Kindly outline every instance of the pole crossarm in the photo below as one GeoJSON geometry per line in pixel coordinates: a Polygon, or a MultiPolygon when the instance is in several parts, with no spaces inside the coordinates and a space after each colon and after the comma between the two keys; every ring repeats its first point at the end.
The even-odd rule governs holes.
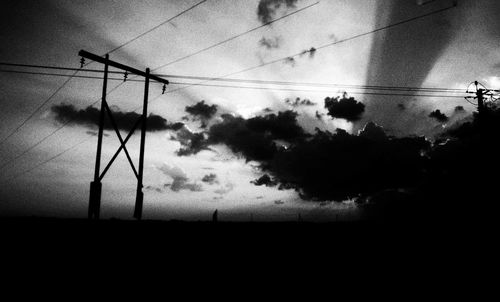
{"type": "Polygon", "coordinates": [[[158,76],[151,74],[147,74],[146,72],[133,68],[111,60],[102,57],[91,53],[84,50],[80,50],[78,54],[82,57],[98,62],[104,64],[126,71],[130,73],[149,78],[149,79],[154,80],[163,84],[168,85],[169,81],[158,76]]]}

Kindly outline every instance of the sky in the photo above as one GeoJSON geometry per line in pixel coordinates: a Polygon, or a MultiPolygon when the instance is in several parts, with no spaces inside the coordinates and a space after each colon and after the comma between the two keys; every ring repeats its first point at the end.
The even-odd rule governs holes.
{"type": "MultiPolygon", "coordinates": [[[[295,190],[251,183],[265,174],[259,161],[220,141],[186,156],[178,155],[186,137],[217,125],[236,125],[270,112],[297,111],[296,120],[305,133],[314,133],[315,129],[333,132],[341,128],[354,135],[372,121],[383,128],[387,134],[396,136],[425,135],[430,139],[445,128],[468,117],[476,109],[462,98],[408,97],[357,95],[355,90],[345,92],[365,105],[364,115],[358,119],[332,118],[324,106],[324,98],[342,96],[344,91],[334,89],[312,92],[260,90],[211,87],[192,87],[161,95],[161,85],[151,84],[149,112],[165,119],[170,126],[181,121],[184,125],[181,130],[161,129],[147,133],[144,178],[144,219],[209,219],[213,210],[218,209],[220,220],[296,220],[299,214],[304,219],[319,221],[356,218],[356,209],[351,200],[311,202],[295,190]],[[216,112],[206,117],[190,113],[187,108],[203,101],[205,105],[217,107],[216,112]],[[438,109],[448,117],[446,124],[428,115],[438,109]],[[307,104],[292,104],[298,98],[311,101],[307,104]],[[463,106],[464,110],[457,114],[456,106],[463,106]]],[[[287,1],[210,0],[109,55],[112,60],[141,69],[149,67],[162,74],[214,77],[226,75],[420,15],[451,6],[454,1],[376,0],[325,0],[296,14],[212,49],[160,69],[155,68],[316,2],[307,0],[287,1]]],[[[476,79],[491,88],[500,88],[499,18],[500,4],[494,0],[458,1],[458,6],[435,15],[300,56],[232,76],[232,78],[355,85],[464,88],[476,79]]],[[[0,146],[1,164],[9,163],[0,173],[1,210],[4,215],[32,215],[66,217],[86,217],[90,182],[93,178],[96,147],[95,127],[85,123],[72,123],[17,160],[11,160],[58,127],[68,111],[56,110],[70,104],[74,110],[84,109],[100,99],[103,80],[74,78],[62,89],[24,126],[0,146]],[[9,179],[87,138],[84,143],[40,167],[15,179],[9,179]]],[[[80,67],[78,52],[81,48],[101,56],[200,1],[161,0],[117,1],[8,0],[1,3],[0,54],[1,62],[73,67],[80,67]]],[[[4,138],[62,85],[66,78],[0,72],[0,138],[4,138]]],[[[135,200],[136,181],[125,156],[121,154],[104,179],[101,214],[103,218],[131,219],[135,200]]],[[[130,112],[141,106],[144,90],[143,83],[129,81],[108,96],[108,101],[113,111],[130,112]]],[[[102,165],[106,164],[120,144],[113,131],[105,130],[102,165]]],[[[127,145],[133,159],[137,162],[139,151],[139,136],[135,135],[127,145]]],[[[87,68],[102,69],[102,65],[93,62],[87,68]]],[[[109,81],[110,90],[121,82],[109,81]]],[[[171,84],[168,91],[182,86],[171,84]]]]}

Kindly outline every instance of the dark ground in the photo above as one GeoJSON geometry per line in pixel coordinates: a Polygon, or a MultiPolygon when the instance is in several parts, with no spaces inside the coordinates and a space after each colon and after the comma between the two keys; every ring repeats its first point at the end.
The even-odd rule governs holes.
{"type": "Polygon", "coordinates": [[[63,246],[90,249],[118,248],[133,249],[164,248],[170,252],[186,250],[197,250],[207,252],[230,249],[240,250],[246,252],[253,250],[272,249],[296,251],[302,250],[306,252],[316,250],[325,253],[352,249],[361,250],[369,254],[377,248],[407,247],[413,249],[447,247],[452,245],[475,246],[491,233],[485,226],[470,225],[467,221],[437,224],[423,221],[406,223],[401,221],[354,221],[323,223],[301,222],[215,222],[154,221],[146,220],[140,221],[115,219],[94,221],[83,219],[68,219],[26,217],[22,218],[0,218],[0,231],[4,251],[21,246],[27,246],[34,249],[55,246],[63,246]]]}
{"type": "Polygon", "coordinates": [[[256,223],[157,221],[140,221],[33,218],[1,218],[0,225],[2,276],[7,277],[8,283],[3,283],[3,289],[9,288],[6,284],[21,285],[22,291],[16,291],[16,296],[33,290],[32,284],[43,284],[42,291],[35,291],[36,296],[43,292],[51,297],[65,289],[71,291],[70,296],[85,294],[95,298],[99,287],[114,295],[136,293],[140,286],[139,297],[158,291],[164,298],[179,290],[184,297],[228,297],[232,299],[242,296],[260,299],[270,291],[279,296],[290,295],[297,298],[299,291],[304,299],[311,300],[318,292],[339,297],[341,290],[352,298],[361,294],[371,296],[377,295],[398,297],[449,297],[450,293],[459,293],[470,286],[469,279],[478,277],[483,269],[492,270],[495,238],[475,227],[454,224],[437,226],[423,223],[379,222],[375,221],[323,223],[294,222],[256,223]],[[442,293],[438,296],[434,293],[436,288],[442,293]]]}

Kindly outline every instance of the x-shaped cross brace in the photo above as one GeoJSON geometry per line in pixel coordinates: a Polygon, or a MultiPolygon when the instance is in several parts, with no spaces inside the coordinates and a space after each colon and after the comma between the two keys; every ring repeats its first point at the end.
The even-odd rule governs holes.
{"type": "Polygon", "coordinates": [[[112,125],[120,141],[121,145],[99,177],[101,181],[123,148],[125,153],[133,171],[136,177],[139,178],[139,176],[128,151],[126,147],[126,144],[137,128],[142,121],[142,116],[138,119],[132,128],[127,136],[124,141],[118,128],[118,126],[106,101],[102,100],[106,111],[110,119],[112,125]]]}

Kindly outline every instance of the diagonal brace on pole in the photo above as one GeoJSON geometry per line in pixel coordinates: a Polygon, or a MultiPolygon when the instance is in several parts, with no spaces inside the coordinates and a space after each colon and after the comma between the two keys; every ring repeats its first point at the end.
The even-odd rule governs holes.
{"type": "Polygon", "coordinates": [[[133,217],[141,221],[142,215],[143,201],[144,195],[142,191],[143,187],[143,178],[145,145],[147,126],[147,110],[150,80],[162,83],[164,86],[169,84],[169,81],[158,76],[151,74],[149,67],[144,71],[139,70],[114,61],[110,60],[108,55],[101,57],[83,50],[80,50],[79,55],[105,65],[103,93],[100,113],[98,143],[96,157],[96,164],[94,176],[94,181],[91,182],[89,202],[89,219],[99,219],[99,213],[102,185],[101,181],[119,154],[123,149],[132,168],[137,179],[136,202],[133,217]],[[143,106],[143,110],[140,120],[139,118],[124,141],[121,135],[118,126],[106,101],[106,97],[108,74],[108,68],[110,66],[144,77],[145,81],[143,106]],[[100,175],[100,163],[105,111],[106,110],[114,129],[120,141],[120,146],[102,173],[100,175]],[[127,143],[140,123],[141,125],[141,138],[138,170],[136,170],[126,146],[127,143]]]}
{"type": "MultiPolygon", "coordinates": [[[[109,169],[121,151],[123,149],[124,149],[126,144],[142,121],[142,117],[140,117],[136,122],[123,142],[121,142],[121,145],[112,158],[106,167],[103,171],[99,178],[102,180],[109,169]]],[[[132,166],[133,170],[136,175],[137,178],[138,176],[134,166],[132,166]]]]}
{"type": "MultiPolygon", "coordinates": [[[[132,160],[128,151],[126,147],[123,139],[118,128],[118,126],[106,101],[103,101],[105,109],[107,112],[110,119],[112,125],[119,140],[121,144],[120,148],[119,150],[123,149],[125,153],[133,171],[136,177],[138,177],[138,175],[137,170],[136,170],[132,160]]],[[[101,180],[102,178],[105,175],[102,175],[101,180]]]]}

